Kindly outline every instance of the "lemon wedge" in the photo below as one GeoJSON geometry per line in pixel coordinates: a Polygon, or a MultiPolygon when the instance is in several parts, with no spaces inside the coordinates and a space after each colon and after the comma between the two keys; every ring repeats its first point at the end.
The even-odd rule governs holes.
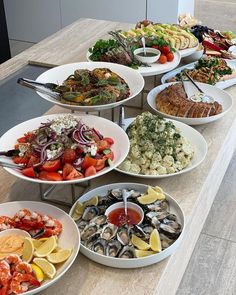
{"type": "Polygon", "coordinates": [[[157,192],[161,194],[164,194],[164,192],[162,188],[158,186],[155,186],[153,189],[157,192]]]}
{"type": "Polygon", "coordinates": [[[39,282],[42,282],[44,279],[44,274],[40,267],[35,264],[31,264],[31,266],[36,277],[39,282]]]}
{"type": "Polygon", "coordinates": [[[161,252],[162,249],[161,242],[158,230],[156,229],[154,229],[151,234],[150,237],[149,243],[151,247],[152,250],[156,252],[161,252]]]}
{"type": "Polygon", "coordinates": [[[30,262],[32,260],[34,251],[34,247],[33,242],[31,238],[26,237],[24,240],[23,249],[22,260],[26,262],[30,262]]]}
{"type": "Polygon", "coordinates": [[[56,270],[53,264],[48,261],[47,259],[43,258],[34,258],[33,261],[43,272],[46,275],[51,279],[54,278],[55,274],[56,274],[56,270]]]}
{"type": "Polygon", "coordinates": [[[135,253],[137,258],[139,258],[149,256],[155,254],[155,252],[154,251],[140,250],[135,249],[135,253]]]}
{"type": "Polygon", "coordinates": [[[155,202],[158,198],[156,194],[148,194],[144,195],[140,197],[137,198],[139,203],[145,205],[150,204],[155,202]]]}
{"type": "Polygon", "coordinates": [[[140,250],[148,250],[150,247],[150,245],[137,236],[133,234],[131,238],[131,241],[134,246],[140,250]]]}
{"type": "Polygon", "coordinates": [[[52,253],[47,256],[48,261],[54,264],[60,263],[66,261],[70,256],[72,252],[72,250],[70,249],[63,249],[58,252],[56,252],[52,253]]]}
{"type": "Polygon", "coordinates": [[[39,248],[38,247],[42,245],[43,241],[38,240],[36,239],[32,239],[32,242],[35,249],[39,248]]]}
{"type": "Polygon", "coordinates": [[[83,203],[84,208],[88,206],[93,206],[91,205],[97,206],[98,204],[98,196],[94,196],[94,197],[87,201],[83,203]]]}
{"type": "Polygon", "coordinates": [[[45,257],[51,253],[57,246],[57,238],[54,236],[52,236],[49,238],[44,242],[42,244],[39,248],[38,247],[34,253],[34,256],[39,257],[45,257]]]}
{"type": "Polygon", "coordinates": [[[71,215],[74,220],[76,221],[80,219],[83,213],[85,208],[88,206],[94,206],[92,205],[97,206],[98,204],[98,196],[96,196],[94,197],[89,200],[82,203],[78,201],[76,204],[74,209],[72,215],[71,215]]]}

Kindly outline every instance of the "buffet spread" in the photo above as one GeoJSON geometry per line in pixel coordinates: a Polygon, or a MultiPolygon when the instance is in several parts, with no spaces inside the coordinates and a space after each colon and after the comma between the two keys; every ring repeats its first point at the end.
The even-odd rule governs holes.
{"type": "MultiPolygon", "coordinates": [[[[27,181],[43,184],[76,184],[88,181],[114,170],[120,173],[134,177],[153,179],[172,177],[191,171],[200,165],[207,156],[208,146],[203,136],[191,126],[210,123],[226,116],[232,106],[232,97],[221,89],[233,85],[226,82],[236,83],[236,55],[234,56],[234,35],[230,32],[222,32],[198,25],[192,18],[194,25],[190,26],[190,21],[181,17],[179,25],[153,23],[147,20],[140,22],[128,30],[109,31],[110,39],[100,39],[88,49],[85,62],[62,65],[46,71],[34,81],[19,81],[24,86],[32,85],[41,97],[67,109],[87,112],[102,109],[122,108],[125,101],[134,99],[144,88],[144,77],[167,73],[162,79],[163,84],[156,87],[149,92],[146,100],[153,112],[144,111],[135,118],[120,118],[119,124],[101,117],[77,113],[69,114],[55,114],[32,119],[17,125],[5,133],[0,139],[0,144],[3,156],[1,164],[9,173],[27,181]],[[183,57],[194,55],[202,50],[202,54],[193,64],[187,65],[173,71],[183,57]]],[[[57,281],[72,265],[79,251],[92,260],[101,264],[116,268],[136,268],[151,265],[161,261],[175,252],[183,238],[186,222],[181,206],[176,202],[175,197],[168,194],[168,188],[142,184],[140,179],[137,183],[116,183],[98,187],[84,194],[72,205],[69,215],[54,206],[43,203],[27,201],[0,204],[0,294],[33,294],[41,291],[57,281]]]]}

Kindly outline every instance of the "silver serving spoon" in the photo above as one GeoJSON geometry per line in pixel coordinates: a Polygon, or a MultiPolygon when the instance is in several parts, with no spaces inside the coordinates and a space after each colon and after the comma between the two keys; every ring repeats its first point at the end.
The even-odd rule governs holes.
{"type": "Polygon", "coordinates": [[[141,40],[143,48],[144,55],[146,56],[146,49],[145,38],[143,37],[142,36],[141,40]]]}
{"type": "Polygon", "coordinates": [[[127,200],[134,192],[133,190],[129,191],[128,191],[125,189],[122,190],[122,195],[124,204],[125,214],[127,217],[127,200]]]}
{"type": "MultiPolygon", "coordinates": [[[[214,103],[215,99],[211,96],[203,92],[203,91],[195,82],[191,77],[185,70],[184,73],[186,76],[195,87],[196,87],[199,92],[199,94],[195,94],[189,97],[188,98],[188,99],[193,101],[194,102],[199,102],[210,103],[214,103]]],[[[184,86],[184,81],[182,81],[183,83],[184,86]]]]}

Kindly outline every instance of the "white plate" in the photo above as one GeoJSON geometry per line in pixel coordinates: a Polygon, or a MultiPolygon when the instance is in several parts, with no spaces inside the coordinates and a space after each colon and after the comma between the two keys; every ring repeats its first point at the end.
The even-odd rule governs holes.
{"type": "MultiPolygon", "coordinates": [[[[108,266],[116,268],[137,268],[146,266],[154,264],[161,261],[175,252],[180,243],[182,239],[185,225],[184,218],[184,214],[182,210],[176,201],[169,195],[165,193],[166,198],[169,202],[170,208],[170,212],[176,214],[178,222],[182,225],[182,232],[178,238],[171,246],[159,253],[145,257],[128,259],[122,258],[114,258],[105,256],[94,252],[90,250],[81,244],[80,250],[82,254],[86,256],[90,259],[98,263],[108,266]]],[[[79,198],[78,201],[83,202],[88,200],[97,195],[102,196],[106,195],[107,191],[116,188],[127,188],[136,190],[142,193],[146,192],[148,186],[143,184],[133,183],[115,183],[103,186],[102,186],[90,191],[79,198]]],[[[69,214],[71,215],[76,204],[76,202],[71,209],[69,214]]]]}
{"type": "MultiPolygon", "coordinates": [[[[141,74],[143,76],[152,76],[162,74],[172,70],[172,69],[176,68],[179,64],[181,59],[181,55],[179,51],[176,51],[174,54],[175,57],[173,61],[172,62],[168,62],[164,64],[156,63],[151,64],[151,66],[150,67],[146,67],[142,66],[137,69],[136,72],[141,74]]],[[[93,62],[89,57],[90,57],[91,53],[88,51],[86,56],[88,61],[93,62]]],[[[127,68],[129,68],[128,66],[127,68]]]]}
{"type": "MultiPolygon", "coordinates": [[[[121,170],[121,169],[118,168],[114,169],[121,173],[136,177],[142,178],[153,179],[157,179],[162,178],[171,177],[182,174],[188,172],[192,170],[201,164],[205,158],[206,157],[208,148],[206,140],[204,138],[198,131],[191,127],[181,122],[175,120],[169,119],[165,119],[172,122],[176,127],[176,128],[180,130],[182,135],[187,138],[187,139],[194,148],[194,155],[189,165],[189,166],[178,172],[170,174],[156,175],[151,175],[137,174],[121,170]]],[[[124,129],[126,130],[129,125],[136,119],[134,118],[129,118],[124,120],[124,125],[125,123],[124,129]]]]}
{"type": "MultiPolygon", "coordinates": [[[[174,70],[169,72],[162,76],[161,81],[162,84],[166,83],[168,82],[166,81],[175,76],[183,70],[186,69],[193,69],[194,67],[197,62],[193,62],[193,63],[188,64],[178,68],[174,70]]],[[[214,86],[218,88],[223,89],[227,88],[235,84],[236,84],[236,78],[233,78],[228,80],[217,82],[214,86]]],[[[226,60],[228,66],[231,67],[235,72],[236,70],[236,61],[232,60],[229,60],[225,59],[225,62],[226,60]]]]}
{"type": "Polygon", "coordinates": [[[197,51],[199,44],[199,43],[194,47],[180,50],[179,53],[180,51],[181,58],[183,58],[189,56],[195,52],[196,51],[197,51]]]}
{"type": "Polygon", "coordinates": [[[5,215],[11,217],[13,217],[18,210],[26,208],[33,211],[40,213],[49,215],[58,220],[62,223],[63,229],[62,233],[59,237],[59,246],[66,249],[73,248],[72,254],[67,261],[66,261],[58,267],[56,275],[54,279],[50,279],[43,282],[41,286],[35,289],[29,291],[21,294],[30,295],[35,294],[47,288],[55,283],[66,273],[73,263],[78,253],[80,246],[80,234],[78,229],[76,225],[70,216],[66,213],[60,209],[54,206],[44,203],[40,202],[26,201],[18,201],[14,202],[11,202],[0,204],[0,216],[5,215]]]}
{"type": "MultiPolygon", "coordinates": [[[[167,83],[159,86],[153,89],[149,92],[147,97],[147,101],[150,107],[157,113],[165,117],[179,121],[189,125],[199,125],[209,123],[217,120],[221,118],[226,115],[226,114],[231,108],[233,103],[232,98],[228,93],[222,90],[211,85],[206,84],[202,83],[197,83],[202,90],[207,94],[213,97],[218,102],[221,104],[223,109],[221,113],[216,115],[207,117],[199,118],[188,118],[180,117],[169,115],[158,110],[157,111],[156,102],[156,95],[167,87],[178,82],[173,82],[171,83],[167,83]]],[[[197,93],[195,88],[192,84],[191,82],[186,82],[187,87],[188,86],[193,86],[193,93],[197,93]]]]}
{"type": "MultiPolygon", "coordinates": [[[[81,118],[84,123],[89,126],[95,128],[105,136],[113,138],[114,143],[111,149],[114,153],[113,165],[105,168],[98,172],[93,176],[87,177],[81,179],[77,179],[65,181],[50,181],[42,180],[35,178],[30,178],[25,176],[20,172],[16,170],[9,168],[5,168],[7,171],[15,176],[25,180],[34,182],[38,183],[59,184],[68,184],[82,182],[89,180],[102,175],[112,170],[117,166],[124,160],[128,153],[129,149],[129,140],[127,135],[123,129],[116,124],[109,120],[105,119],[101,117],[89,115],[73,115],[78,118],[81,118]]],[[[53,119],[67,114],[52,114],[54,115],[49,115],[35,118],[24,122],[12,128],[5,133],[0,139],[0,146],[2,150],[8,150],[14,148],[17,138],[22,136],[29,131],[35,130],[39,127],[41,123],[46,122],[53,119]]],[[[12,163],[12,159],[7,158],[3,160],[12,163]]]]}
{"type": "Polygon", "coordinates": [[[81,62],[79,63],[75,63],[67,64],[50,69],[41,74],[36,80],[40,82],[45,83],[49,82],[57,84],[62,84],[66,79],[69,75],[73,74],[76,69],[85,69],[92,70],[96,68],[107,68],[116,73],[125,80],[130,88],[130,96],[123,100],[116,102],[108,104],[92,106],[85,106],[71,105],[60,102],[52,98],[47,95],[37,92],[40,96],[50,102],[66,108],[84,112],[87,111],[98,111],[116,107],[130,100],[138,95],[142,90],[144,86],[144,80],[142,76],[138,72],[131,68],[121,65],[112,63],[100,62],[90,63],[92,62],[81,62]]]}

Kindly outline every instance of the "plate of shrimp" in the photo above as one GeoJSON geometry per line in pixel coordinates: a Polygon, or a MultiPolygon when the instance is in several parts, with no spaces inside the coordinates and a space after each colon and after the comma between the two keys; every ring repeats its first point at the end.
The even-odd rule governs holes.
{"type": "MultiPolygon", "coordinates": [[[[0,237],[4,236],[3,233],[11,232],[11,230],[16,229],[20,231],[28,233],[30,237],[25,238],[33,241],[32,244],[35,245],[43,241],[46,241],[51,238],[55,238],[58,249],[71,249],[71,253],[67,260],[62,263],[55,264],[55,274],[51,280],[45,271],[42,281],[40,281],[34,268],[34,257],[26,262],[24,258],[24,253],[20,252],[15,243],[11,242],[14,246],[11,251],[5,250],[5,253],[1,253],[0,260],[0,295],[28,294],[35,294],[45,289],[53,284],[67,272],[73,263],[78,253],[80,245],[80,235],[77,227],[75,223],[69,215],[60,209],[54,206],[45,203],[29,201],[18,201],[0,204],[0,237]]],[[[38,249],[34,248],[34,256],[38,249]]],[[[0,252],[2,252],[4,247],[0,247],[0,252]]],[[[39,258],[46,260],[47,257],[39,258]]]]}

